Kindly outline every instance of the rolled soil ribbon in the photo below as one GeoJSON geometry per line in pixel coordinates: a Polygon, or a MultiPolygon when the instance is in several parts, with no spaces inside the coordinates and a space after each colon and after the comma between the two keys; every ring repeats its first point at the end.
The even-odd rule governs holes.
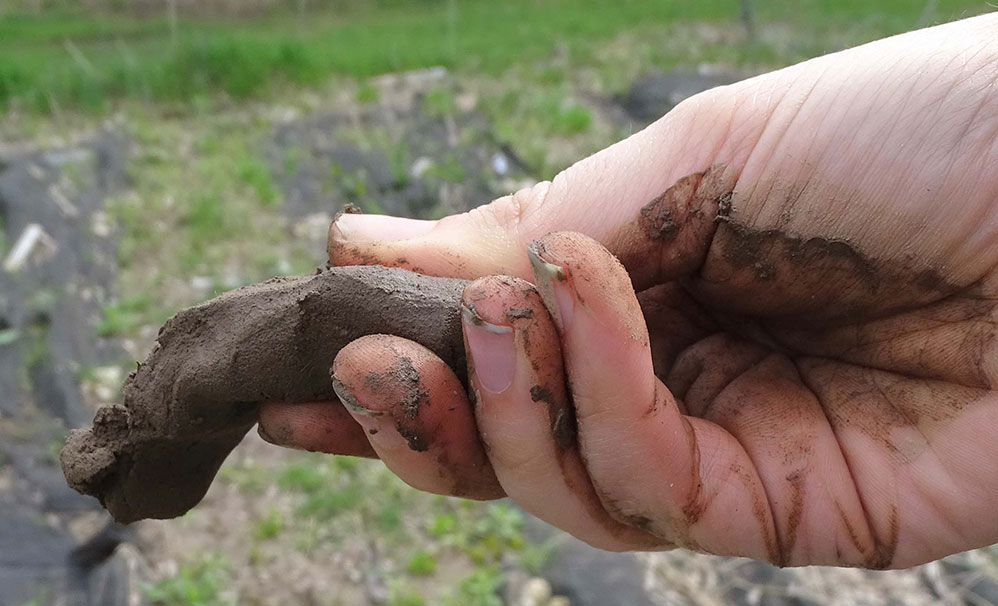
{"type": "Polygon", "coordinates": [[[73,430],[61,454],[62,468],[70,487],[94,497],[120,522],[180,516],[200,502],[225,458],[256,422],[261,402],[298,402],[335,400],[328,373],[336,353],[351,340],[370,334],[392,334],[422,343],[448,363],[465,383],[465,359],[458,305],[466,281],[423,276],[401,269],[371,266],[333,268],[313,276],[279,278],[236,290],[177,314],[161,328],[155,348],[123,384],[123,405],[105,406],[97,411],[92,428],[73,430]]]}

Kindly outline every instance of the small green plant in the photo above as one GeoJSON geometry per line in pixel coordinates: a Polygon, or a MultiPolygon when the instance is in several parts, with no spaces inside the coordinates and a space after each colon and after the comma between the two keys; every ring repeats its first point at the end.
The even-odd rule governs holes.
{"type": "Polygon", "coordinates": [[[30,80],[29,75],[16,65],[0,65],[0,109],[6,109],[10,99],[27,87],[30,80]]]}
{"type": "Polygon", "coordinates": [[[402,143],[390,146],[388,155],[391,168],[396,187],[402,188],[408,185],[410,180],[410,152],[408,146],[402,143]]]}
{"type": "Polygon", "coordinates": [[[223,466],[219,472],[218,477],[221,481],[233,484],[243,493],[249,495],[257,495],[262,494],[267,485],[271,482],[267,470],[254,466],[241,466],[223,466]]]}
{"type": "Polygon", "coordinates": [[[519,510],[504,504],[491,504],[483,512],[481,506],[473,508],[468,504],[462,501],[455,512],[437,514],[430,522],[428,530],[431,535],[444,544],[452,546],[466,553],[474,563],[483,565],[498,563],[508,550],[521,551],[527,544],[521,533],[524,520],[523,514],[519,510]]]}
{"type": "Polygon", "coordinates": [[[426,171],[426,175],[436,177],[452,183],[462,183],[466,178],[466,172],[455,153],[449,153],[436,162],[426,171]]]}
{"type": "Polygon", "coordinates": [[[248,185],[254,192],[259,200],[266,206],[272,206],[276,200],[277,195],[272,181],[270,172],[266,165],[258,158],[248,154],[239,159],[237,173],[238,179],[248,185]]]}
{"type": "Polygon", "coordinates": [[[345,193],[350,200],[356,202],[362,201],[366,196],[368,192],[368,183],[366,171],[362,170],[340,173],[340,181],[345,193]]]}
{"type": "Polygon", "coordinates": [[[591,124],[592,118],[591,114],[588,109],[578,105],[572,105],[563,108],[557,113],[552,126],[555,133],[565,135],[573,135],[582,133],[588,130],[591,124]]]}
{"type": "Polygon", "coordinates": [[[192,239],[196,242],[202,244],[209,243],[224,233],[228,224],[223,199],[216,193],[204,193],[194,197],[187,212],[184,216],[184,222],[190,231],[192,239]]]}
{"type": "Polygon", "coordinates": [[[388,606],[425,606],[425,601],[421,595],[399,583],[393,583],[390,588],[389,598],[387,602],[388,606]]]}
{"type": "Polygon", "coordinates": [[[42,459],[54,466],[59,465],[61,451],[64,445],[64,439],[61,437],[57,437],[48,441],[42,454],[42,459]]]}
{"type": "Polygon", "coordinates": [[[521,530],[524,524],[524,517],[521,511],[503,503],[489,505],[487,516],[481,521],[478,529],[481,534],[486,535],[490,534],[508,542],[522,542],[521,530]]]}
{"type": "Polygon", "coordinates": [[[302,163],[308,156],[309,152],[304,148],[297,146],[293,146],[285,149],[282,154],[282,167],[285,175],[294,175],[298,170],[302,163]]]}
{"type": "Polygon", "coordinates": [[[277,537],[284,528],[284,521],[280,512],[275,508],[271,508],[264,517],[256,522],[254,533],[255,537],[259,540],[268,540],[277,537]]]}
{"type": "Polygon", "coordinates": [[[360,485],[352,484],[344,487],[328,487],[323,490],[310,495],[298,509],[299,515],[315,518],[320,521],[327,521],[345,512],[358,508],[362,502],[364,494],[360,485]]]}
{"type": "Polygon", "coordinates": [[[460,581],[456,590],[444,598],[444,606],[503,606],[503,602],[499,594],[503,581],[502,575],[497,568],[477,568],[473,573],[460,581]]]}
{"type": "Polygon", "coordinates": [[[356,97],[357,101],[362,104],[371,104],[377,102],[380,95],[378,89],[369,82],[365,81],[357,88],[356,97]]]}
{"type": "Polygon", "coordinates": [[[374,521],[378,528],[385,532],[390,533],[399,531],[402,527],[404,508],[404,504],[397,491],[386,495],[381,506],[375,516],[374,521]]]}
{"type": "Polygon", "coordinates": [[[434,538],[440,539],[454,532],[457,525],[457,519],[454,513],[441,513],[434,516],[431,522],[428,530],[434,538]]]}
{"type": "Polygon", "coordinates": [[[231,577],[229,562],[220,554],[210,554],[200,559],[184,564],[175,575],[145,586],[144,591],[146,599],[154,606],[230,606],[234,602],[223,597],[222,592],[231,577]]]}
{"type": "Polygon", "coordinates": [[[437,565],[436,557],[432,554],[424,550],[420,550],[413,554],[409,560],[406,567],[409,574],[420,576],[427,576],[431,575],[436,571],[437,565]]]}
{"type": "Polygon", "coordinates": [[[530,573],[539,577],[542,573],[554,554],[555,546],[553,542],[549,542],[537,545],[527,543],[520,552],[519,557],[520,564],[530,573]]]}
{"type": "Polygon", "coordinates": [[[294,489],[309,494],[314,494],[328,485],[327,480],[319,468],[310,462],[298,462],[290,465],[284,470],[278,478],[278,485],[284,489],[294,489]]]}
{"type": "Polygon", "coordinates": [[[357,458],[348,456],[339,456],[332,459],[332,465],[335,470],[344,474],[351,478],[356,478],[358,472],[360,468],[361,460],[357,458]]]}
{"type": "Polygon", "coordinates": [[[97,327],[97,335],[104,338],[133,335],[143,323],[146,311],[150,308],[150,298],[144,294],[139,294],[121,299],[115,303],[104,308],[102,317],[97,327]]]}
{"type": "Polygon", "coordinates": [[[453,114],[455,110],[455,101],[453,92],[449,89],[445,88],[435,88],[426,93],[423,99],[423,110],[431,116],[440,117],[453,114]]]}
{"type": "Polygon", "coordinates": [[[548,85],[559,85],[565,82],[566,78],[565,69],[554,66],[548,66],[540,71],[538,78],[541,83],[548,85]]]}
{"type": "Polygon", "coordinates": [[[220,147],[220,142],[218,136],[214,135],[210,135],[203,138],[198,145],[198,151],[202,154],[211,155],[219,152],[220,147]]]}

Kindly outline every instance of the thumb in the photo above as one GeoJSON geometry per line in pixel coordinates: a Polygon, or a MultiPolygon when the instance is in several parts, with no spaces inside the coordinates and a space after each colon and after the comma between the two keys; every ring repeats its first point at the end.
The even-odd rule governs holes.
{"type": "Polygon", "coordinates": [[[745,146],[732,144],[729,129],[736,106],[729,86],[692,97],[650,127],[569,167],[554,178],[469,211],[432,222],[373,215],[341,214],[330,228],[328,247],[330,265],[375,264],[406,267],[423,274],[470,278],[499,273],[530,279],[531,275],[525,244],[553,231],[580,231],[603,244],[624,263],[639,288],[692,270],[705,254],[720,206],[723,212],[725,192],[731,192],[736,176],[735,166],[744,165],[745,146]]]}

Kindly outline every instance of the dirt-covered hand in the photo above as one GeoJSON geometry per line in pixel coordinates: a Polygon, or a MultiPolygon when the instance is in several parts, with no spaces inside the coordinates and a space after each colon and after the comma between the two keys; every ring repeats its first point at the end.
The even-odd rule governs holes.
{"type": "Polygon", "coordinates": [[[998,13],[872,43],[696,96],[648,128],[568,169],[552,180],[461,215],[430,222],[347,214],[334,223],[328,244],[332,263],[400,265],[427,274],[477,278],[463,294],[464,325],[472,401],[452,371],[420,345],[390,336],[364,337],[341,351],[334,363],[335,386],[353,421],[321,404],[306,408],[273,404],[263,410],[261,428],[284,444],[344,452],[322,436],[356,420],[380,458],[406,481],[425,490],[483,498],[507,494],[528,511],[598,546],[611,549],[684,547],[764,559],[783,565],[834,564],[902,568],[998,540],[998,328],[998,13]]]}

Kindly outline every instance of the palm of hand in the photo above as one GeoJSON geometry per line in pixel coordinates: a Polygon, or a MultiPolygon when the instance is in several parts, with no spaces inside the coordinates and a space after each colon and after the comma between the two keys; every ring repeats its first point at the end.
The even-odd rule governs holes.
{"type": "MultiPolygon", "coordinates": [[[[680,280],[645,291],[640,297],[651,333],[656,371],[687,414],[712,422],[729,433],[725,448],[742,449],[760,477],[764,496],[746,486],[741,504],[761,520],[772,517],[772,532],[761,523],[755,550],[780,563],[833,562],[871,567],[904,566],[993,541],[998,531],[991,504],[998,491],[998,448],[993,437],[998,429],[996,338],[995,223],[992,219],[998,186],[982,184],[979,161],[996,158],[996,117],[955,136],[923,125],[970,118],[994,96],[985,95],[961,106],[964,114],[934,102],[951,88],[927,93],[925,105],[910,113],[872,112],[871,108],[903,104],[900,94],[867,95],[838,123],[816,120],[817,137],[802,133],[820,112],[832,113],[817,84],[782,135],[768,147],[764,137],[741,172],[739,181],[753,184],[733,197],[718,196],[723,166],[693,176],[698,183],[685,186],[698,209],[710,198],[720,199],[719,224],[696,267],[680,270],[680,280]],[[847,126],[855,133],[877,133],[883,144],[835,151],[837,137],[815,146],[821,130],[847,126]]],[[[701,473],[725,474],[737,482],[741,469],[713,469],[699,452],[701,473]]],[[[669,259],[664,259],[656,273],[668,275],[669,259]]],[[[711,495],[695,493],[690,499],[709,502],[711,495]]],[[[692,524],[718,524],[701,518],[692,524]]]]}
{"type": "MultiPolygon", "coordinates": [[[[992,541],[998,527],[990,513],[998,482],[994,475],[998,454],[993,437],[998,425],[994,376],[995,305],[988,278],[926,304],[903,305],[886,316],[860,312],[842,317],[764,318],[731,311],[731,301],[752,301],[741,288],[720,298],[714,287],[694,281],[653,288],[640,296],[651,333],[656,370],[686,414],[712,422],[731,435],[724,447],[743,450],[761,480],[764,494],[748,485],[735,509],[712,511],[711,495],[693,491],[688,511],[703,512],[691,524],[718,525],[716,517],[735,516],[761,519],[756,545],[749,549],[779,563],[832,562],[878,568],[918,562],[992,541]]],[[[737,483],[745,470],[713,466],[697,452],[701,474],[720,474],[737,483]]],[[[817,299],[826,310],[836,310],[839,302],[825,291],[817,299]]],[[[785,287],[791,290],[799,274],[788,269],[785,287]]],[[[710,455],[721,461],[727,455],[715,452],[710,455]]],[[[701,478],[700,486],[718,484],[701,478]]],[[[805,263],[800,272],[816,270],[805,263]]]]}

